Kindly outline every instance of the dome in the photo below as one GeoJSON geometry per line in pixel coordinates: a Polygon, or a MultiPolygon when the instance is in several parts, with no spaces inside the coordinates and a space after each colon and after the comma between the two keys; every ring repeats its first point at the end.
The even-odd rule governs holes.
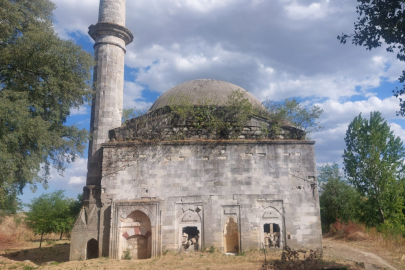
{"type": "Polygon", "coordinates": [[[211,79],[199,79],[186,82],[174,87],[161,95],[151,107],[149,111],[151,111],[171,105],[177,105],[179,100],[186,97],[194,105],[201,105],[200,102],[205,99],[210,99],[215,100],[216,104],[220,106],[226,105],[229,95],[236,91],[241,91],[254,107],[262,108],[262,103],[250,93],[244,89],[236,85],[223,81],[211,79]]]}

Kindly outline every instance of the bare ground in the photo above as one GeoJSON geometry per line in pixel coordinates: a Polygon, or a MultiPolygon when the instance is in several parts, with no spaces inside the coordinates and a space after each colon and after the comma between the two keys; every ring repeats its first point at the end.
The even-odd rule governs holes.
{"type": "MultiPolygon", "coordinates": [[[[38,269],[135,269],[163,269],[167,270],[182,269],[220,270],[225,269],[239,270],[246,269],[255,269],[259,270],[264,262],[264,254],[259,251],[250,251],[241,256],[230,256],[217,253],[193,253],[185,254],[169,253],[159,258],[145,260],[119,261],[102,258],[92,260],[68,262],[68,258],[70,245],[68,241],[63,241],[49,242],[40,250],[37,242],[26,242],[25,246],[22,244],[6,249],[0,246],[0,269],[21,269],[25,270],[38,269]]],[[[373,246],[372,242],[363,241],[357,242],[342,242],[328,238],[324,239],[324,247],[323,252],[324,258],[320,265],[320,269],[399,269],[405,269],[405,262],[394,258],[393,256],[385,256],[383,251],[373,246]],[[362,267],[363,263],[365,268],[362,267]]],[[[277,250],[273,250],[266,256],[269,261],[281,258],[281,251],[277,250]]]]}
{"type": "Polygon", "coordinates": [[[331,238],[324,238],[323,241],[324,254],[324,258],[328,260],[334,260],[346,262],[354,262],[358,264],[364,263],[365,269],[375,270],[373,269],[392,269],[394,270],[405,269],[405,261],[397,260],[388,255],[384,250],[377,247],[375,242],[369,241],[348,242],[338,241],[331,238]],[[384,255],[384,259],[380,257],[384,255]]]}

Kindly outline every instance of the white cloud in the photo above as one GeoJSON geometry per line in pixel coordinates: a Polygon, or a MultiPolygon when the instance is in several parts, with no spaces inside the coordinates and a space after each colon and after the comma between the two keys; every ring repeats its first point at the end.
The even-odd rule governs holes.
{"type": "Polygon", "coordinates": [[[144,88],[140,85],[136,83],[127,81],[125,81],[124,86],[124,108],[150,109],[148,108],[151,107],[152,103],[150,102],[146,102],[142,96],[142,92],[144,88]]]}
{"type": "Polygon", "coordinates": [[[319,3],[315,2],[308,5],[302,5],[295,1],[292,2],[292,3],[286,6],[285,7],[286,10],[289,18],[293,20],[313,19],[317,19],[325,17],[327,14],[327,3],[325,0],[323,3],[319,3]]]}
{"type": "MultiPolygon", "coordinates": [[[[370,89],[378,87],[383,79],[391,81],[396,80],[405,65],[397,60],[394,54],[389,54],[382,48],[370,52],[360,47],[339,44],[336,36],[342,32],[349,33],[353,31],[353,23],[356,18],[355,3],[351,1],[305,0],[249,1],[224,0],[140,0],[127,2],[127,27],[134,33],[135,41],[127,49],[126,64],[130,67],[138,69],[139,73],[134,81],[139,87],[146,86],[152,91],[163,92],[178,84],[188,80],[200,78],[213,78],[232,82],[252,92],[260,99],[267,97],[278,100],[293,96],[306,97],[314,96],[334,99],[349,98],[355,95],[371,96],[370,89]]],[[[75,32],[86,35],[88,25],[97,23],[98,0],[90,0],[83,2],[76,0],[56,0],[58,7],[55,13],[58,31],[65,33],[75,32]]],[[[151,101],[141,99],[143,87],[136,91],[138,101],[147,104],[151,101]]],[[[135,101],[131,96],[125,106],[135,106],[135,101]]]]}
{"type": "Polygon", "coordinates": [[[70,177],[68,184],[71,185],[79,185],[84,186],[86,183],[86,177],[84,176],[72,176],[74,177],[70,177]]]}
{"type": "Polygon", "coordinates": [[[89,108],[86,106],[80,106],[82,107],[72,109],[70,112],[71,117],[72,116],[81,115],[85,115],[89,113],[87,109],[89,108]]]}
{"type": "Polygon", "coordinates": [[[79,158],[74,162],[68,165],[67,169],[63,173],[62,177],[55,169],[51,169],[51,179],[49,184],[55,189],[59,188],[62,189],[74,190],[78,193],[82,192],[83,187],[86,183],[87,167],[87,159],[79,158]]]}
{"type": "Polygon", "coordinates": [[[393,120],[403,122],[405,121],[403,118],[396,116],[396,111],[398,107],[398,99],[392,97],[384,99],[380,99],[376,97],[372,97],[367,100],[352,102],[341,102],[330,100],[318,104],[324,111],[321,117],[321,123],[325,128],[313,134],[312,135],[312,139],[316,141],[316,145],[315,145],[318,163],[323,163],[334,162],[341,163],[343,151],[346,147],[344,140],[347,129],[348,126],[353,119],[361,113],[363,118],[369,118],[371,112],[376,111],[380,111],[383,117],[390,122],[391,129],[393,130],[395,135],[400,137],[404,142],[405,136],[405,129],[400,126],[399,124],[392,122],[393,120]]]}

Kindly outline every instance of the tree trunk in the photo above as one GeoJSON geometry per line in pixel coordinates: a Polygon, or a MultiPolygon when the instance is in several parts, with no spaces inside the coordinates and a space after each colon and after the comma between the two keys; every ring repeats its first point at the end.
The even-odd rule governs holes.
{"type": "Polygon", "coordinates": [[[43,234],[45,233],[42,232],[40,241],[40,245],[39,248],[41,249],[42,242],[43,238],[43,234]]]}
{"type": "Polygon", "coordinates": [[[384,212],[383,211],[381,207],[379,207],[380,221],[381,224],[384,224],[385,222],[384,212]]]}
{"type": "Polygon", "coordinates": [[[60,240],[62,240],[62,238],[63,230],[60,235],[60,240]]]}

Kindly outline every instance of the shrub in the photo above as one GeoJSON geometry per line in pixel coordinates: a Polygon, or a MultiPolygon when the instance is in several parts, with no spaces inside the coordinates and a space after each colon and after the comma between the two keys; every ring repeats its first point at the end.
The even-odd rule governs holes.
{"type": "Polygon", "coordinates": [[[334,237],[338,239],[345,239],[351,241],[355,241],[364,240],[368,239],[368,235],[366,233],[366,227],[365,225],[361,223],[357,223],[350,221],[346,223],[342,222],[338,220],[330,226],[329,235],[334,237]]]}
{"type": "Polygon", "coordinates": [[[307,256],[308,251],[304,250],[296,250],[286,247],[281,256],[281,260],[276,260],[272,263],[268,263],[263,265],[261,269],[262,270],[272,269],[277,270],[294,270],[298,269],[305,270],[310,270],[317,269],[317,266],[322,257],[321,252],[312,250],[309,251],[309,255],[307,256]]]}
{"type": "Polygon", "coordinates": [[[123,255],[123,259],[126,260],[131,260],[132,258],[130,254],[130,252],[128,248],[124,253],[123,255]]]}

